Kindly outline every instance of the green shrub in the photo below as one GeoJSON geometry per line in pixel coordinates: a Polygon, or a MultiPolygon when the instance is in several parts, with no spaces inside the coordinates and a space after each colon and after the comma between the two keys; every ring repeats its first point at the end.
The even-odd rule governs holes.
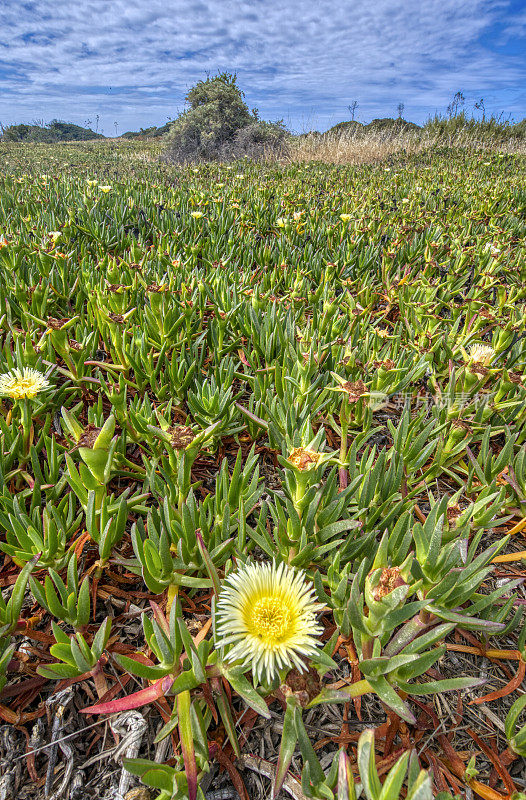
{"type": "Polygon", "coordinates": [[[436,115],[428,120],[424,127],[425,131],[439,137],[457,137],[463,134],[478,137],[483,140],[491,139],[497,142],[523,138],[526,133],[526,124],[525,120],[514,125],[509,122],[498,117],[492,116],[481,120],[473,117],[468,117],[463,111],[454,116],[448,117],[436,115]]]}
{"type": "Polygon", "coordinates": [[[365,127],[368,131],[372,130],[395,134],[410,131],[416,131],[420,129],[420,126],[413,122],[407,121],[402,118],[375,118],[367,125],[365,127]]]}
{"type": "Polygon", "coordinates": [[[276,157],[284,157],[288,152],[290,135],[281,121],[274,123],[263,121],[255,121],[237,131],[230,148],[225,148],[225,155],[234,158],[241,158],[245,157],[257,160],[276,157]]]}
{"type": "Polygon", "coordinates": [[[169,160],[181,163],[198,160],[215,160],[224,156],[225,151],[232,147],[236,134],[242,129],[255,121],[256,117],[250,113],[242,92],[237,85],[237,76],[224,72],[198,83],[190,89],[185,99],[189,107],[172,125],[168,137],[168,150],[166,155],[169,160]]]}

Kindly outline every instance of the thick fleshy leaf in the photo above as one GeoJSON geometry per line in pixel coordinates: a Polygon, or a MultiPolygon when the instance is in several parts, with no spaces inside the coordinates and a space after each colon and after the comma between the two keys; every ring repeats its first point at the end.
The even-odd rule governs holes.
{"type": "Polygon", "coordinates": [[[406,703],[400,698],[391,684],[383,677],[369,679],[373,690],[387,706],[393,710],[403,719],[410,724],[415,724],[416,720],[406,703]]]}
{"type": "Polygon", "coordinates": [[[253,709],[261,716],[269,720],[271,716],[266,703],[254,688],[248,679],[244,675],[240,674],[234,676],[230,671],[224,672],[226,678],[236,693],[253,709]]]}
{"type": "Polygon", "coordinates": [[[291,762],[292,758],[298,739],[295,721],[295,712],[298,702],[294,696],[287,697],[287,704],[284,719],[279,753],[274,782],[272,789],[272,796],[273,800],[279,793],[291,762]]]}
{"type": "Polygon", "coordinates": [[[337,800],[356,800],[357,793],[354,778],[352,772],[349,758],[343,748],[339,755],[337,793],[337,800]]]}
{"type": "Polygon", "coordinates": [[[99,714],[118,713],[130,710],[144,706],[167,694],[174,682],[174,676],[165,676],[150,686],[125,697],[111,701],[80,709],[81,713],[92,714],[99,714]]]}
{"type": "Polygon", "coordinates": [[[397,682],[400,689],[408,694],[417,695],[425,695],[439,692],[460,690],[482,685],[486,683],[486,679],[462,677],[422,683],[406,683],[401,681],[397,682]]]}
{"type": "Polygon", "coordinates": [[[378,800],[381,790],[381,785],[376,767],[375,760],[374,731],[369,729],[361,734],[358,744],[357,758],[360,776],[366,797],[370,800],[378,800]]]}
{"type": "Polygon", "coordinates": [[[505,628],[505,624],[490,620],[480,619],[431,605],[428,605],[427,609],[436,616],[440,618],[457,624],[468,630],[481,630],[485,632],[497,633],[505,628]]]}
{"type": "Polygon", "coordinates": [[[188,796],[189,800],[196,800],[197,792],[197,768],[193,738],[191,715],[191,699],[189,691],[183,691],[177,697],[177,706],[179,735],[188,785],[188,796]]]}
{"type": "Polygon", "coordinates": [[[116,654],[115,659],[121,667],[131,674],[149,680],[155,680],[164,677],[168,672],[168,668],[157,665],[158,666],[150,666],[130,657],[118,654],[116,654]]]}

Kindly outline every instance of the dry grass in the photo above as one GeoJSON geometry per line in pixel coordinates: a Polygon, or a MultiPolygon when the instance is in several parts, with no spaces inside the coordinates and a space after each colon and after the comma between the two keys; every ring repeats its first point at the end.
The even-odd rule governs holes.
{"type": "Polygon", "coordinates": [[[435,132],[427,131],[393,133],[384,131],[371,131],[363,132],[358,130],[339,134],[310,134],[295,141],[290,151],[290,160],[299,162],[316,161],[339,164],[354,164],[373,163],[400,154],[413,155],[436,148],[445,148],[487,151],[518,154],[526,154],[526,141],[522,139],[500,139],[488,136],[474,136],[472,131],[463,131],[450,135],[440,135],[435,132]]]}

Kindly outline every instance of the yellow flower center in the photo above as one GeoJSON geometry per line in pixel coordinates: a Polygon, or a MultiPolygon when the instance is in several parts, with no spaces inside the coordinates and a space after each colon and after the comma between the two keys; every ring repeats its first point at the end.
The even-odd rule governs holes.
{"type": "Polygon", "coordinates": [[[270,640],[278,640],[284,637],[288,633],[291,622],[291,614],[281,597],[262,597],[262,598],[255,603],[250,615],[250,628],[253,633],[263,639],[270,640]]]}
{"type": "Polygon", "coordinates": [[[38,387],[34,379],[30,378],[20,378],[15,381],[12,384],[9,388],[12,398],[34,397],[38,392],[38,387]]]}

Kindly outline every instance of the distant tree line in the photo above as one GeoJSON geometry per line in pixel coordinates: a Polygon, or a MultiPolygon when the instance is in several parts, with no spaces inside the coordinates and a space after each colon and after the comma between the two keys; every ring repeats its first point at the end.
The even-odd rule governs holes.
{"type": "Polygon", "coordinates": [[[64,141],[80,141],[98,139],[103,139],[102,134],[97,133],[90,129],[59,120],[55,119],[46,124],[32,123],[34,124],[16,124],[5,127],[1,126],[1,140],[5,142],[33,142],[52,143],[64,141]]]}

